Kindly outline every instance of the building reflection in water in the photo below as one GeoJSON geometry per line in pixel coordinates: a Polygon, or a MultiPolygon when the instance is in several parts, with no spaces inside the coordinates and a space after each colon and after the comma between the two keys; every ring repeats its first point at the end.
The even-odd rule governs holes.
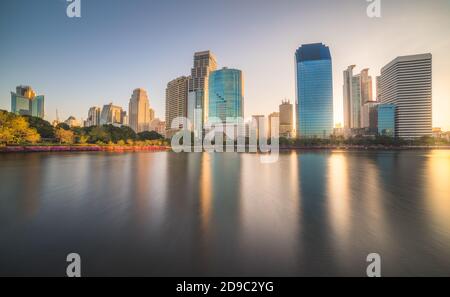
{"type": "Polygon", "coordinates": [[[280,154],[279,162],[263,165],[258,154],[225,154],[126,153],[122,154],[96,153],[0,155],[0,179],[2,183],[0,190],[0,252],[8,258],[0,266],[0,276],[9,273],[58,275],[68,250],[80,251],[86,263],[95,263],[84,268],[85,275],[216,276],[291,276],[364,275],[367,264],[365,260],[370,252],[382,254],[383,276],[448,275],[450,264],[450,151],[300,151],[280,154]]]}
{"type": "MultiPolygon", "coordinates": [[[[351,211],[351,198],[348,167],[348,157],[342,152],[332,152],[328,158],[327,178],[328,212],[330,219],[330,227],[332,228],[334,235],[334,244],[333,249],[336,254],[342,254],[336,259],[341,260],[346,258],[341,255],[348,250],[352,240],[351,227],[351,220],[352,216],[351,211]]],[[[338,265],[343,266],[342,262],[338,265]]]]}
{"type": "Polygon", "coordinates": [[[294,272],[297,265],[297,256],[299,252],[298,240],[299,230],[298,218],[299,214],[299,195],[297,153],[281,154],[278,162],[271,164],[261,164],[259,155],[242,155],[242,159],[240,203],[241,229],[240,238],[243,267],[247,267],[246,273],[261,275],[288,275],[294,272]]]}
{"type": "MultiPolygon", "coordinates": [[[[441,244],[450,241],[450,158],[450,151],[445,151],[435,150],[428,153],[426,157],[427,162],[426,166],[425,175],[427,179],[426,206],[430,215],[429,216],[432,226],[433,237],[437,240],[442,240],[441,244]]],[[[450,251],[447,251],[450,257],[450,251]]]]}
{"type": "Polygon", "coordinates": [[[212,190],[211,163],[211,155],[207,153],[203,153],[201,156],[201,169],[199,183],[200,193],[199,197],[200,201],[199,205],[200,207],[201,229],[206,243],[209,239],[210,231],[210,221],[212,202],[212,198],[213,194],[212,190]]]}
{"type": "Polygon", "coordinates": [[[38,214],[39,209],[41,201],[41,186],[43,178],[46,173],[45,166],[40,166],[42,165],[44,156],[36,154],[26,155],[27,163],[27,169],[20,172],[24,175],[18,179],[21,181],[19,188],[19,194],[15,197],[18,197],[19,209],[21,214],[23,218],[27,219],[31,219],[38,214]]]}

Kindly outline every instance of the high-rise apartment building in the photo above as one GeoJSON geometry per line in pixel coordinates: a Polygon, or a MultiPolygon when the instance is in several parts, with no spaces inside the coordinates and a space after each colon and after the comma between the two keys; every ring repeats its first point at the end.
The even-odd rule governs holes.
{"type": "Polygon", "coordinates": [[[373,102],[372,82],[372,78],[368,73],[369,69],[363,69],[358,75],[353,75],[353,71],[356,66],[351,64],[344,72],[343,98],[344,116],[344,129],[356,129],[369,127],[369,107],[364,108],[364,105],[369,102],[373,102]]]}
{"type": "Polygon", "coordinates": [[[292,104],[287,100],[283,100],[281,105],[279,105],[279,131],[280,137],[289,138],[295,137],[294,136],[294,123],[293,118],[294,120],[294,113],[293,104],[292,104]]]}
{"type": "Polygon", "coordinates": [[[174,124],[178,127],[174,129],[171,128],[174,120],[178,118],[187,118],[187,113],[188,91],[189,77],[183,76],[168,82],[166,89],[166,105],[165,118],[167,134],[169,137],[181,129],[190,127],[183,127],[183,122],[177,122],[174,124]]]}
{"type": "Polygon", "coordinates": [[[380,87],[381,91],[381,103],[386,104],[394,104],[396,108],[395,127],[395,136],[403,138],[415,138],[432,135],[432,54],[420,54],[418,55],[402,56],[395,59],[381,69],[380,87]]]}
{"type": "Polygon", "coordinates": [[[124,117],[126,117],[126,112],[123,111],[122,107],[116,106],[112,104],[114,103],[109,103],[111,104],[104,105],[101,112],[100,119],[100,125],[110,124],[118,126],[120,126],[124,124],[124,117]]]}
{"type": "Polygon", "coordinates": [[[296,113],[297,131],[297,137],[305,137],[310,138],[312,137],[325,138],[329,137],[333,132],[333,94],[332,71],[332,61],[329,48],[322,43],[302,45],[296,52],[295,56],[296,64],[296,84],[297,88],[296,93],[297,98],[296,103],[297,109],[296,113]]]}
{"type": "Polygon", "coordinates": [[[353,125],[352,121],[353,115],[352,117],[353,111],[352,105],[353,101],[353,95],[352,97],[353,91],[352,87],[353,85],[353,69],[357,66],[355,65],[350,65],[343,73],[344,80],[343,89],[343,100],[344,122],[344,128],[347,129],[351,129],[353,125]]]}
{"type": "Polygon", "coordinates": [[[376,100],[377,102],[381,102],[381,78],[382,77],[378,76],[376,78],[376,100]]]}
{"type": "MultiPolygon", "coordinates": [[[[192,124],[199,122],[203,125],[207,120],[209,112],[208,108],[209,98],[208,92],[209,74],[217,69],[217,64],[215,56],[209,51],[203,51],[194,53],[194,63],[189,80],[188,111],[188,117],[192,124]],[[202,110],[198,115],[195,110],[202,110]],[[201,119],[197,119],[197,117],[201,117],[201,119]]],[[[170,123],[166,124],[170,126],[170,123]]],[[[196,127],[192,127],[196,130],[196,127]]]]}
{"type": "Polygon", "coordinates": [[[44,96],[42,95],[37,96],[36,94],[30,86],[16,86],[16,92],[11,92],[11,112],[20,115],[27,115],[42,118],[44,118],[44,96]]]}
{"type": "Polygon", "coordinates": [[[95,126],[99,126],[100,124],[100,111],[101,111],[99,107],[91,107],[88,112],[88,116],[86,121],[85,122],[85,126],[88,127],[95,126]]]}
{"type": "Polygon", "coordinates": [[[360,80],[361,103],[361,107],[360,128],[368,128],[370,124],[370,108],[373,107],[373,93],[372,78],[369,74],[369,69],[368,68],[362,70],[359,76],[360,80]]]}
{"type": "Polygon", "coordinates": [[[149,99],[146,91],[142,88],[138,88],[134,90],[129,102],[128,119],[128,125],[137,133],[151,130],[150,129],[150,125],[151,121],[149,99]]]}

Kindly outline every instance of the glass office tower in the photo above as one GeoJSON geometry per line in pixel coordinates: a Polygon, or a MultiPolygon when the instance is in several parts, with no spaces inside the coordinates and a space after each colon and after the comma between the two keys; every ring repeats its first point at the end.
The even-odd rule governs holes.
{"type": "Polygon", "coordinates": [[[378,107],[378,133],[383,136],[395,137],[395,122],[396,106],[393,104],[379,104],[378,107]]]}
{"type": "Polygon", "coordinates": [[[11,91],[11,112],[20,115],[25,115],[37,117],[44,118],[44,103],[45,97],[42,95],[37,96],[36,94],[30,86],[18,86],[15,93],[11,91]]]}
{"type": "Polygon", "coordinates": [[[302,45],[296,52],[295,56],[296,62],[296,104],[297,136],[303,138],[327,138],[333,133],[333,96],[332,73],[332,61],[329,48],[322,43],[302,45]]]}
{"type": "Polygon", "coordinates": [[[211,72],[209,78],[209,113],[208,115],[211,120],[212,117],[219,118],[224,124],[228,117],[228,119],[232,118],[232,121],[227,123],[237,123],[237,118],[242,118],[244,113],[243,110],[243,79],[241,70],[224,68],[223,69],[211,72]]]}

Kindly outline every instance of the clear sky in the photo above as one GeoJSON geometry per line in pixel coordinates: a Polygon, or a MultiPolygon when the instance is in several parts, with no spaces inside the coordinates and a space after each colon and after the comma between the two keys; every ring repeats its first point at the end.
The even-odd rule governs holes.
{"type": "Polygon", "coordinates": [[[134,88],[142,87],[148,90],[151,105],[159,117],[164,118],[165,87],[170,80],[182,75],[189,75],[194,52],[209,49],[215,53],[220,67],[226,66],[240,69],[244,72],[245,86],[245,115],[266,114],[276,111],[281,100],[285,98],[295,101],[294,52],[303,43],[323,42],[330,47],[333,61],[335,123],[342,122],[342,72],[348,65],[357,64],[356,72],[367,67],[373,77],[379,74],[381,68],[397,56],[429,52],[433,54],[433,125],[450,130],[450,0],[381,0],[381,18],[369,18],[366,13],[368,2],[364,0],[112,0],[81,0],[82,17],[70,19],[66,15],[67,0],[0,0],[0,109],[10,109],[10,93],[19,84],[30,84],[37,93],[46,95],[46,119],[53,121],[57,107],[62,121],[70,115],[86,118],[89,107],[113,102],[128,109],[128,102],[134,88]]]}

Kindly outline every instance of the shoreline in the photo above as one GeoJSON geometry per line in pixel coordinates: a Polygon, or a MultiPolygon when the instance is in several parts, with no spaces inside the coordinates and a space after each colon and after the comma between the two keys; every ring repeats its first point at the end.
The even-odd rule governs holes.
{"type": "Polygon", "coordinates": [[[109,146],[93,145],[36,145],[34,146],[8,146],[0,147],[0,153],[19,153],[48,152],[111,152],[134,152],[151,151],[155,152],[172,150],[170,147],[162,146],[127,146],[113,145],[109,146]]]}
{"type": "MultiPolygon", "coordinates": [[[[0,153],[22,153],[45,152],[115,152],[119,153],[124,152],[154,152],[171,151],[171,147],[167,146],[138,146],[104,145],[106,146],[98,145],[28,145],[22,146],[6,146],[0,147],[0,153]]],[[[350,145],[331,145],[329,146],[281,146],[278,150],[282,152],[293,151],[320,151],[333,150],[356,151],[389,151],[412,150],[450,150],[450,145],[432,146],[390,146],[374,145],[370,146],[350,145]]]]}
{"type": "Polygon", "coordinates": [[[345,150],[349,151],[353,150],[358,151],[367,151],[371,150],[376,151],[382,151],[403,150],[428,150],[445,149],[450,150],[450,145],[444,145],[438,146],[440,145],[424,146],[394,146],[372,145],[368,146],[358,145],[331,145],[329,146],[298,146],[280,147],[280,151],[285,151],[308,150],[345,150]]]}

